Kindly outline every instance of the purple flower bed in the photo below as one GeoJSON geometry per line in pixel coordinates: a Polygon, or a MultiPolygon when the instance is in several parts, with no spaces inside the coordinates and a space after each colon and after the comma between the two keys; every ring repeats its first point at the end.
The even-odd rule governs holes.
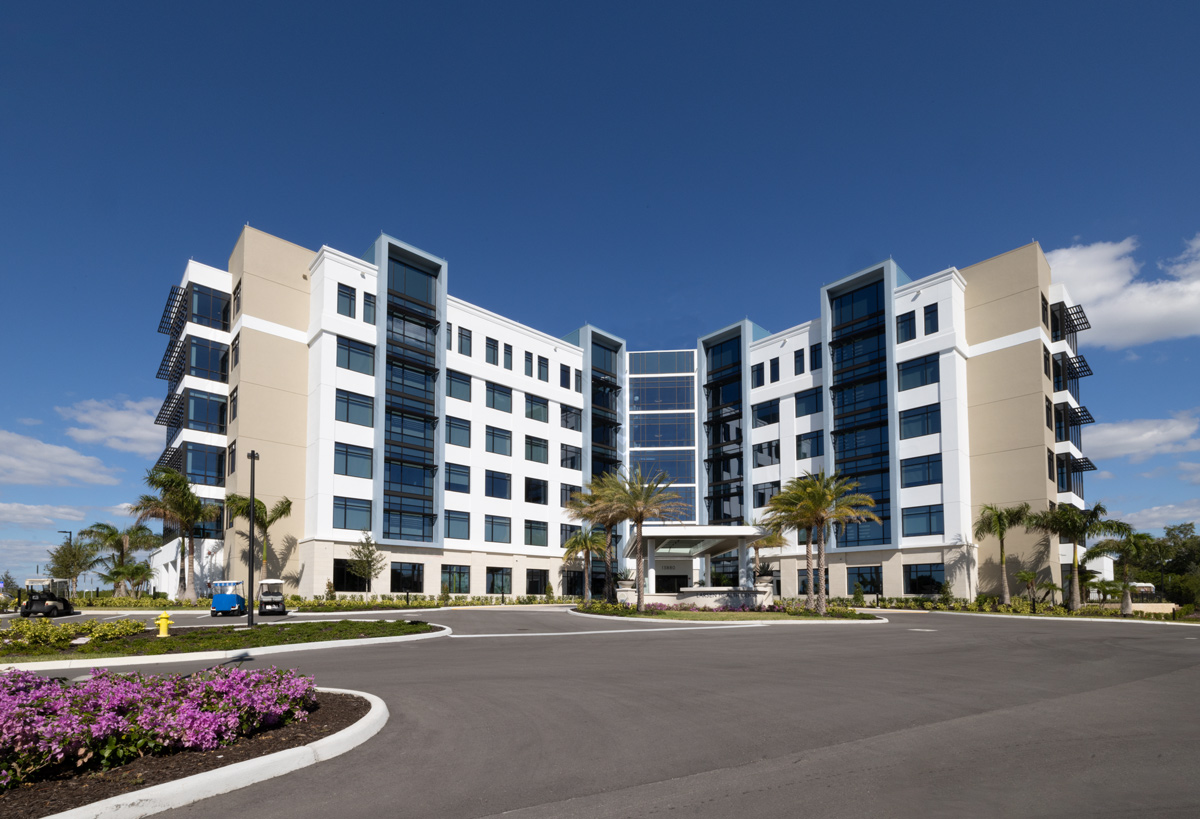
{"type": "Polygon", "coordinates": [[[92,767],[111,768],[141,756],[184,750],[210,750],[263,728],[305,719],[316,698],[312,679],[289,669],[249,670],[216,668],[188,676],[99,673],[89,681],[78,683],[42,677],[28,671],[14,670],[0,673],[0,790],[75,768],[92,767]]]}

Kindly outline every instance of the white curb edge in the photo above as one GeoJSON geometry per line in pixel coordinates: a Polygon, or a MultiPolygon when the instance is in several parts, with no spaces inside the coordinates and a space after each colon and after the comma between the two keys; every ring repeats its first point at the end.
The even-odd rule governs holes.
{"type": "Polygon", "coordinates": [[[698,626],[690,626],[690,628],[724,628],[744,625],[803,625],[888,623],[889,619],[876,615],[874,620],[845,619],[809,620],[800,617],[795,620],[772,619],[719,621],[697,620],[674,620],[656,621],[646,617],[606,615],[592,614],[569,609],[568,613],[576,616],[621,621],[647,622],[662,626],[669,624],[676,628],[686,628],[674,624],[685,623],[714,623],[714,625],[698,626]]]}
{"type": "Polygon", "coordinates": [[[371,707],[367,714],[345,729],[310,744],[289,749],[96,802],[46,817],[52,819],[136,819],[191,804],[197,801],[239,789],[339,756],[362,744],[379,732],[389,719],[389,712],[383,700],[371,693],[335,688],[317,687],[318,692],[354,695],[368,700],[371,707]]]}
{"type": "Polygon", "coordinates": [[[252,659],[264,656],[302,651],[389,644],[451,636],[452,630],[447,626],[430,623],[442,630],[423,634],[314,642],[221,651],[197,652],[144,656],[78,659],[9,664],[0,665],[0,671],[13,670],[39,671],[57,669],[88,669],[217,661],[233,659],[240,660],[252,659]]]}

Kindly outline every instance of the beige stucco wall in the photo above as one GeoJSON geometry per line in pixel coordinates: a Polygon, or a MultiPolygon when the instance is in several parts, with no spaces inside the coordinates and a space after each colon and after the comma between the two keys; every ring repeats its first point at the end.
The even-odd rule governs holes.
{"type": "MultiPolygon", "coordinates": [[[[883,584],[883,597],[904,597],[904,566],[910,564],[944,563],[945,577],[950,583],[955,597],[972,598],[976,591],[970,579],[971,561],[976,559],[967,548],[956,546],[897,550],[877,550],[843,553],[826,552],[829,575],[829,596],[834,597],[849,597],[854,591],[847,586],[847,567],[882,566],[883,584]]],[[[799,572],[806,570],[806,558],[802,555],[779,557],[781,597],[787,598],[797,597],[799,588],[799,572]]],[[[817,560],[814,547],[814,578],[817,560]]]]}
{"type": "Polygon", "coordinates": [[[1032,243],[960,270],[967,284],[965,296],[967,338],[968,344],[976,344],[1039,325],[1041,313],[1041,297],[1050,290],[1050,268],[1038,243],[1032,243]]]}

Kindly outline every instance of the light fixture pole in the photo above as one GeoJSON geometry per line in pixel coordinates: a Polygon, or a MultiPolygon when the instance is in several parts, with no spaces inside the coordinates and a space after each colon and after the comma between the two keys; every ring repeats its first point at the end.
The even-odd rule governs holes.
{"type": "Polygon", "coordinates": [[[249,581],[247,591],[247,606],[248,626],[252,627],[254,623],[254,566],[256,549],[254,542],[256,502],[255,497],[255,466],[259,456],[255,449],[247,452],[247,457],[250,462],[249,518],[249,581]]]}

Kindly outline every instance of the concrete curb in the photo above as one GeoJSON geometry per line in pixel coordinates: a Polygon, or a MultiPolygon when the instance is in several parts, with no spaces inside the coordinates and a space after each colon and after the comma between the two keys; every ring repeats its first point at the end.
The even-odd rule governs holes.
{"type": "Polygon", "coordinates": [[[678,628],[684,628],[676,624],[695,623],[709,624],[690,628],[711,628],[734,627],[745,625],[820,625],[835,624],[839,625],[860,624],[889,623],[889,619],[876,615],[874,620],[833,619],[827,620],[808,620],[801,618],[790,620],[773,619],[716,621],[704,620],[673,620],[655,621],[649,618],[630,616],[600,615],[581,612],[571,609],[567,613],[577,616],[627,622],[631,621],[665,626],[669,624],[678,628]]]}
{"type": "Polygon", "coordinates": [[[34,671],[57,669],[77,669],[112,668],[133,666],[175,664],[187,662],[200,662],[253,659],[264,656],[303,651],[390,644],[450,636],[453,632],[449,627],[431,624],[442,630],[424,634],[315,642],[224,651],[216,651],[147,656],[77,659],[0,665],[0,671],[15,669],[34,671]]]}
{"type": "Polygon", "coordinates": [[[135,819],[188,805],[200,800],[239,789],[339,756],[362,744],[379,732],[389,719],[389,712],[383,699],[365,692],[333,688],[317,687],[320,692],[355,695],[367,699],[371,706],[367,714],[345,729],[308,745],[293,748],[103,800],[49,816],[44,819],[135,819]]]}
{"type": "Polygon", "coordinates": [[[1159,625],[1193,627],[1200,627],[1200,623],[1191,623],[1176,621],[1145,620],[1136,618],[1108,617],[1039,616],[994,613],[935,611],[926,612],[930,614],[991,618],[1017,619],[1029,622],[1077,622],[1100,623],[1118,623],[1148,625],[1159,625]]]}

